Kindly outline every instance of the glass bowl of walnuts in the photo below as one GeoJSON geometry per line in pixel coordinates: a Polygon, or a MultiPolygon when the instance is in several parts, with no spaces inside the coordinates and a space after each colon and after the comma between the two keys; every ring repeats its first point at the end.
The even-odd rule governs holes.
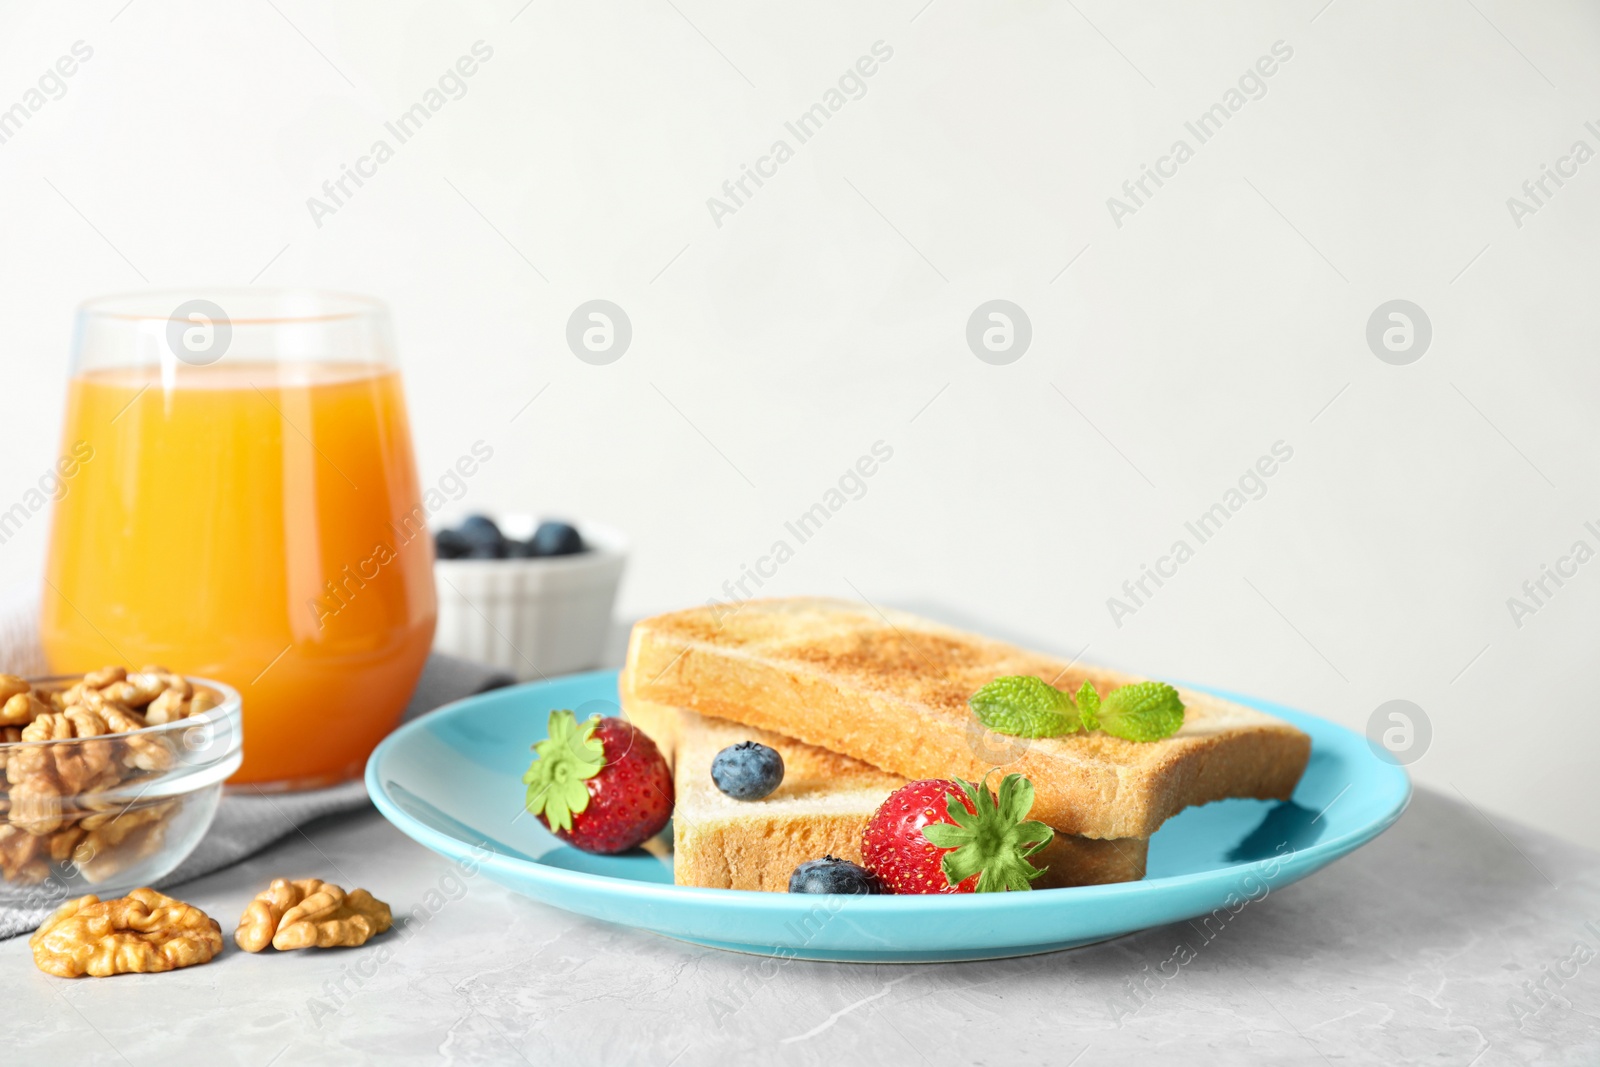
{"type": "Polygon", "coordinates": [[[27,679],[0,673],[0,905],[22,908],[52,907],[63,900],[93,892],[106,899],[154,882],[172,871],[191,853],[213,821],[226,778],[239,768],[242,756],[241,700],[237,691],[223,683],[148,666],[138,670],[112,666],[88,673],[27,679]]]}

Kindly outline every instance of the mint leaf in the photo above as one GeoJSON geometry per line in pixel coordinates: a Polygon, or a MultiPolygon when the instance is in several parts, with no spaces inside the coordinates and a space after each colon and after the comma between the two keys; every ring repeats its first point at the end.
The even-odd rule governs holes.
{"type": "Polygon", "coordinates": [[[1080,728],[1079,713],[1067,695],[1039,678],[1031,676],[1005,676],[987,683],[969,699],[969,706],[980,723],[990,731],[1027,738],[1055,737],[1077,732],[1080,728]]]}
{"type": "Polygon", "coordinates": [[[1078,692],[1076,701],[1084,728],[1088,730],[1095,730],[1100,728],[1098,717],[1101,704],[1098,694],[1091,683],[1085,680],[1078,692]]]}
{"type": "Polygon", "coordinates": [[[1098,710],[1099,729],[1114,736],[1137,742],[1157,741],[1170,736],[1181,728],[1184,718],[1184,707],[1176,690],[1162,682],[1144,681],[1121,687],[1108,694],[1098,710]]]}

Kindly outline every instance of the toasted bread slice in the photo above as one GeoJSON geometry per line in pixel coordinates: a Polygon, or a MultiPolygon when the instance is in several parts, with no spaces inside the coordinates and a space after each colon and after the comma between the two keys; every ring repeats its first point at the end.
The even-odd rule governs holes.
{"type": "MultiPolygon", "coordinates": [[[[631,697],[624,681],[622,705],[630,720],[652,737],[674,763],[674,879],[679,885],[786,892],[791,873],[801,862],[829,855],[860,864],[862,828],[884,799],[906,781],[864,763],[765,731],[631,697]],[[711,761],[722,748],[750,739],[779,750],[785,761],[784,781],[774,793],[760,801],[740,802],[721,793],[710,778],[711,761]]],[[[1148,842],[1096,840],[1059,834],[1033,861],[1046,870],[1035,886],[1044,888],[1131,881],[1143,878],[1148,842]]]]}
{"type": "Polygon", "coordinates": [[[1074,664],[903,614],[839,600],[794,598],[686,610],[640,621],[633,629],[626,665],[636,697],[772,731],[909,778],[960,776],[978,780],[995,766],[1027,775],[1037,792],[1032,816],[1065,833],[1097,838],[1146,838],[1184,807],[1230,797],[1288,800],[1309,759],[1310,741],[1306,734],[1271,716],[1197,691],[1179,690],[1187,712],[1180,732],[1160,742],[1137,743],[1096,732],[1029,741],[989,736],[972,716],[966,700],[985,683],[1004,675],[1034,675],[1072,692],[1090,680],[1102,695],[1137,677],[1074,664]]]}

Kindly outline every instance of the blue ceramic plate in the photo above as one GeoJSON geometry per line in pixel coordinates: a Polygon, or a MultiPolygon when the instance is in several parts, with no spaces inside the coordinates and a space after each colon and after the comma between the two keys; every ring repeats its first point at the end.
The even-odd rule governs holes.
{"type": "Polygon", "coordinates": [[[1374,838],[1398,818],[1411,796],[1406,772],[1377,756],[1362,736],[1310,715],[1229,694],[1220,694],[1278,716],[1310,734],[1314,743],[1308,768],[1290,803],[1231,800],[1188,809],[1167,822],[1150,842],[1147,878],[1137,883],[964,896],[822,896],[681,887],[672,883],[670,852],[663,845],[621,856],[594,856],[565,845],[522,809],[530,745],[544,738],[547,715],[555,707],[617,715],[617,673],[597,672],[493,691],[449,705],[399,729],[376,748],[366,768],[366,785],[380,812],[406,834],[449,859],[479,864],[483,874],[529,897],[597,919],[634,926],[701,945],[778,956],[861,962],[918,962],[1010,957],[1076,947],[1162,924],[1207,916],[1216,925],[1278,887],[1297,881],[1374,838]]]}

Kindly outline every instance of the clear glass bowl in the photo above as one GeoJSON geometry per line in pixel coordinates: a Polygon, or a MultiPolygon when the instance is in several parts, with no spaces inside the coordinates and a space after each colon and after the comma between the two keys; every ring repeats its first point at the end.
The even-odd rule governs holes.
{"type": "MultiPolygon", "coordinates": [[[[195,848],[214,818],[226,778],[239,768],[242,757],[241,697],[231,686],[206,678],[188,677],[196,691],[210,691],[218,705],[184,719],[127,732],[59,740],[0,743],[0,905],[21,908],[52,907],[65,900],[92,892],[106,899],[152,883],[174,870],[195,848]]],[[[78,674],[29,679],[36,690],[68,689],[85,676],[78,674]]]]}

